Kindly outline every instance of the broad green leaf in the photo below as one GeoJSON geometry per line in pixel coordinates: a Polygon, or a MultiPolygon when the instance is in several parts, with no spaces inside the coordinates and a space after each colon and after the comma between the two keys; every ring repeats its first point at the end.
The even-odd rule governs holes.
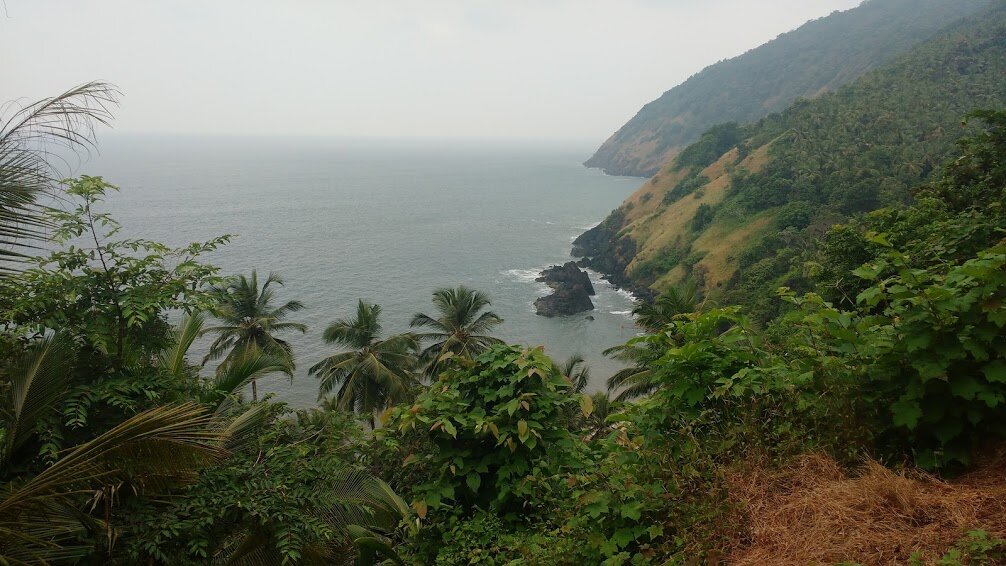
{"type": "Polygon", "coordinates": [[[481,484],[481,476],[477,473],[469,473],[466,477],[466,482],[469,488],[472,491],[477,493],[481,484]]]}
{"type": "Polygon", "coordinates": [[[907,398],[903,398],[891,405],[891,409],[893,414],[893,421],[896,426],[901,426],[913,431],[917,426],[922,414],[922,410],[917,399],[907,398]]]}
{"type": "Polygon", "coordinates": [[[982,370],[988,380],[994,383],[1006,383],[1006,360],[999,359],[986,364],[982,370]]]}

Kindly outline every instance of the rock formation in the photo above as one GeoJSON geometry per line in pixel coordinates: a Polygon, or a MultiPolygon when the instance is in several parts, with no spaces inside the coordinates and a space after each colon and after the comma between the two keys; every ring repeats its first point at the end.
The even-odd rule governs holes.
{"type": "Polygon", "coordinates": [[[582,312],[593,310],[594,306],[590,298],[595,292],[586,272],[580,269],[575,262],[571,261],[561,266],[554,266],[542,271],[537,281],[546,283],[554,291],[550,295],[535,300],[535,307],[538,315],[549,317],[572,315],[582,312]]]}

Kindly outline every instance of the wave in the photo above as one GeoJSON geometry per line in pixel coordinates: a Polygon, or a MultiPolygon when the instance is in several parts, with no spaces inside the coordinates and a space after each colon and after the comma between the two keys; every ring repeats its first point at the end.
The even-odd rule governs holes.
{"type": "Polygon", "coordinates": [[[543,282],[536,281],[537,278],[541,276],[541,272],[545,267],[530,269],[511,269],[500,272],[510,280],[520,283],[526,283],[533,284],[537,290],[537,294],[544,296],[551,292],[551,288],[543,282]]]}
{"type": "Polygon", "coordinates": [[[537,269],[512,269],[501,272],[512,280],[520,282],[535,282],[535,279],[539,277],[541,272],[544,268],[537,269]]]}
{"type": "Polygon", "coordinates": [[[622,288],[614,288],[615,292],[620,295],[631,300],[636,301],[637,299],[634,294],[630,291],[622,288]]]}
{"type": "Polygon", "coordinates": [[[609,314],[616,315],[626,316],[631,318],[632,312],[631,310],[628,310],[624,311],[610,311],[609,314]]]}

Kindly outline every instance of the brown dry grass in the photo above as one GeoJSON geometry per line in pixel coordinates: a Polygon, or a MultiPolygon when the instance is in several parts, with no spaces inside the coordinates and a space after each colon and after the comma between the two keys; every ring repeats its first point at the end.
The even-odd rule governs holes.
{"type": "Polygon", "coordinates": [[[789,565],[832,564],[848,561],[866,565],[905,564],[913,553],[920,551],[928,562],[938,559],[970,530],[982,529],[995,536],[1006,537],[1006,455],[1000,450],[972,472],[951,481],[944,481],[920,472],[897,473],[874,462],[866,463],[856,475],[847,474],[833,459],[822,456],[807,456],[783,471],[770,472],[762,468],[730,478],[731,496],[741,504],[742,522],[747,525],[746,540],[739,540],[726,562],[739,565],[789,565]]]}

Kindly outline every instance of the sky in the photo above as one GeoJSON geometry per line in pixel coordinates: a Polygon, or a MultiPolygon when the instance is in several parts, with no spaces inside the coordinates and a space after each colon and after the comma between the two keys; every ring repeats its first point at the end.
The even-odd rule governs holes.
{"type": "Polygon", "coordinates": [[[115,83],[124,94],[114,122],[117,131],[200,134],[261,134],[369,137],[419,137],[603,141],[646,103],[715,61],[736,56],[810,20],[860,4],[858,0],[399,0],[0,0],[0,101],[41,99],[96,78],[115,83]]]}

